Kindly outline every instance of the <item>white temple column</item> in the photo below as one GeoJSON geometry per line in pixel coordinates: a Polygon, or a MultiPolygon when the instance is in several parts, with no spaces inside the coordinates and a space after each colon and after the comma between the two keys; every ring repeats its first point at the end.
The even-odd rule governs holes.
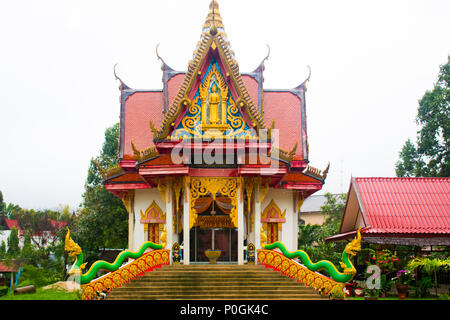
{"type": "Polygon", "coordinates": [[[254,221],[254,234],[255,240],[254,244],[255,246],[255,250],[257,249],[261,249],[260,243],[260,239],[261,217],[261,197],[260,190],[261,186],[258,184],[256,189],[255,192],[255,197],[254,216],[255,214],[254,221]]]}
{"type": "Polygon", "coordinates": [[[126,205],[126,208],[128,212],[128,250],[133,251],[135,250],[134,245],[134,226],[135,220],[134,215],[135,217],[134,200],[134,190],[130,190],[129,192],[128,190],[129,201],[128,208],[126,205]]]}
{"type": "MultiPolygon", "coordinates": [[[[171,250],[173,242],[173,211],[172,190],[172,185],[169,183],[166,189],[166,205],[165,203],[166,209],[166,249],[167,249],[171,250]]],[[[170,253],[170,264],[172,264],[172,256],[170,253]]]]}
{"type": "Polygon", "coordinates": [[[134,215],[134,240],[133,247],[134,245],[134,250],[136,250],[147,240],[146,237],[146,233],[144,230],[144,224],[140,223],[140,222],[137,217],[137,215],[134,215]]]}
{"type": "Polygon", "coordinates": [[[238,256],[238,265],[242,265],[244,262],[244,243],[243,245],[244,237],[244,213],[243,215],[244,207],[244,203],[243,199],[244,187],[242,182],[241,180],[240,187],[238,197],[239,197],[238,202],[238,256]]]}
{"type": "Polygon", "coordinates": [[[190,196],[189,184],[187,181],[185,184],[184,198],[183,196],[184,201],[183,216],[183,261],[184,265],[189,265],[190,261],[190,230],[189,226],[190,196]]]}

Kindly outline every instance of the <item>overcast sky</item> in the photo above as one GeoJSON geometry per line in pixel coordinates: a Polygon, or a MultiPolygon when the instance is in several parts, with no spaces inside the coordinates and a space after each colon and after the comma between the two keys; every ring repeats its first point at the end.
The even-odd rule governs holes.
{"type": "MultiPolygon", "coordinates": [[[[68,204],[75,210],[80,203],[90,159],[99,154],[104,138],[105,129],[119,121],[119,84],[113,74],[113,65],[118,62],[117,72],[127,85],[136,89],[162,89],[160,64],[155,53],[155,47],[160,42],[159,53],[173,69],[185,71],[201,33],[210,0],[77,1],[0,1],[0,188],[7,203],[14,203],[26,208],[57,208],[59,204],[68,204]]],[[[347,192],[351,176],[395,176],[394,166],[401,148],[407,137],[415,140],[417,128],[415,118],[419,100],[425,91],[432,88],[439,71],[439,65],[445,63],[450,50],[450,1],[378,1],[218,0],[220,10],[228,37],[242,73],[253,71],[265,56],[269,44],[271,52],[265,71],[265,89],[288,89],[297,86],[308,76],[308,64],[312,70],[306,98],[307,120],[311,165],[322,170],[330,160],[330,171],[322,192],[347,192]]]]}

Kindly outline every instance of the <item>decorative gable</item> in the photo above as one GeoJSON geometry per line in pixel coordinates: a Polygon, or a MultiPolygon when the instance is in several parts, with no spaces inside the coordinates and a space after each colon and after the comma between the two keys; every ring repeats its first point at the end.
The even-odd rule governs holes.
{"type": "Polygon", "coordinates": [[[216,59],[212,58],[200,83],[194,95],[192,102],[179,122],[176,128],[172,133],[171,140],[181,140],[187,138],[216,138],[220,137],[235,138],[247,138],[256,137],[255,133],[245,120],[241,111],[237,106],[224,75],[216,59]]]}
{"type": "Polygon", "coordinates": [[[213,0],[210,5],[210,10],[203,28],[202,35],[177,94],[165,112],[159,130],[151,122],[150,125],[156,142],[166,140],[175,140],[194,137],[230,137],[237,138],[256,137],[258,129],[265,129],[264,119],[250,96],[239,71],[238,66],[224,30],[217,3],[213,0]],[[255,129],[255,133],[251,133],[251,129],[255,129]]]}
{"type": "Polygon", "coordinates": [[[140,218],[140,223],[145,224],[154,223],[161,224],[165,224],[166,222],[166,215],[154,200],[149,207],[145,210],[145,212],[140,211],[141,219],[140,218]]]}

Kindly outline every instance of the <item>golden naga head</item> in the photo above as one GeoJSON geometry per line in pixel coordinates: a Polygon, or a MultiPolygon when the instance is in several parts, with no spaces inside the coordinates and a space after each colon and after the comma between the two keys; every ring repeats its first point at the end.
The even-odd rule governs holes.
{"type": "Polygon", "coordinates": [[[81,253],[81,249],[80,246],[73,241],[70,236],[70,232],[69,228],[67,228],[67,232],[65,240],[65,251],[68,253],[69,257],[73,258],[80,254],[81,253]]]}
{"type": "Polygon", "coordinates": [[[347,245],[344,250],[348,255],[354,256],[358,253],[357,252],[361,250],[361,240],[360,227],[357,232],[357,236],[349,243],[347,245]]]}

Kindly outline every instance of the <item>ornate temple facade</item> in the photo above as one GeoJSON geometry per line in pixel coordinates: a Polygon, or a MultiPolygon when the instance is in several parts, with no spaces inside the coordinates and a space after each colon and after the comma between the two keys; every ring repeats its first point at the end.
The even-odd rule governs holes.
{"type": "Polygon", "coordinates": [[[216,0],[212,1],[198,44],[185,71],[175,71],[162,60],[163,90],[137,90],[129,87],[120,79],[120,158],[117,167],[102,171],[105,188],[122,200],[129,214],[129,250],[136,250],[146,241],[162,244],[168,249],[178,244],[181,249],[181,261],[185,264],[207,262],[205,250],[220,250],[219,263],[247,263],[247,248],[251,243],[257,250],[264,244],[282,241],[291,252],[297,249],[298,217],[302,203],[309,196],[322,188],[329,168],[322,171],[309,166],[305,95],[306,89],[305,82],[290,90],[276,90],[263,88],[264,59],[253,72],[241,73],[227,37],[216,0]]]}

